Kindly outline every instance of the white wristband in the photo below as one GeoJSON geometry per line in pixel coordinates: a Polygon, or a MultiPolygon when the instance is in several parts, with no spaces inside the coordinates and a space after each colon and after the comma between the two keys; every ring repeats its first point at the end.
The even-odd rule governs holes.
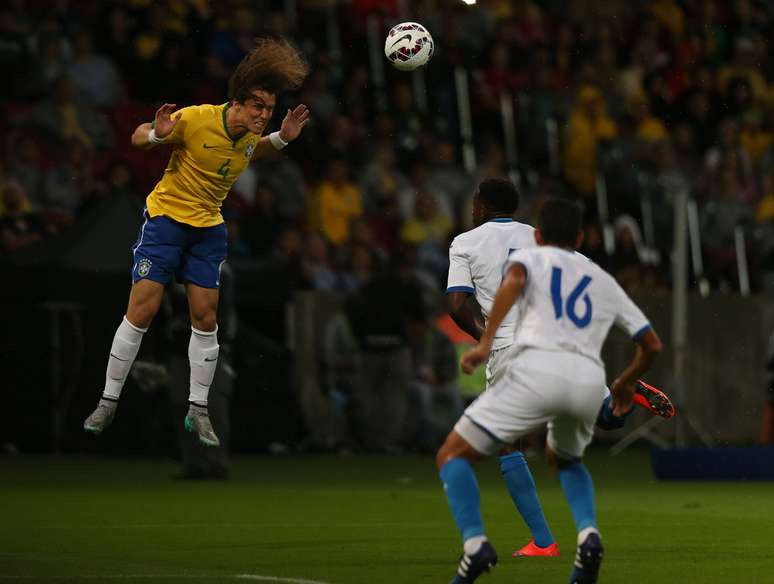
{"type": "Polygon", "coordinates": [[[155,130],[155,128],[152,128],[148,134],[148,141],[155,144],[160,144],[164,143],[164,140],[156,135],[155,130]]]}
{"type": "Polygon", "coordinates": [[[289,143],[282,139],[279,131],[277,131],[272,133],[268,135],[269,140],[273,147],[277,150],[281,150],[287,146],[289,143]]]}

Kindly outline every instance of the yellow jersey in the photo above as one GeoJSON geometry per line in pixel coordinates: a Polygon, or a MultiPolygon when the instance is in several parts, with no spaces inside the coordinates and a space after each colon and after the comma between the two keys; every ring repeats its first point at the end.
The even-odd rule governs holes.
{"type": "Polygon", "coordinates": [[[229,105],[200,105],[183,108],[171,116],[173,120],[178,113],[183,115],[173,130],[163,141],[175,145],[164,175],[146,199],[147,210],[150,217],[163,215],[182,223],[197,227],[209,227],[223,222],[220,208],[233,183],[247,166],[261,137],[249,132],[235,141],[229,134],[226,125],[226,115],[229,105]]]}

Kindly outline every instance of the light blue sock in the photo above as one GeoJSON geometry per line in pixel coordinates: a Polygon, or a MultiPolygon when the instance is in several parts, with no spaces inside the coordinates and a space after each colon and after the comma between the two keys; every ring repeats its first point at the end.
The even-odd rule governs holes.
{"type": "Polygon", "coordinates": [[[566,498],[569,504],[578,532],[587,527],[597,527],[594,497],[594,489],[591,476],[585,465],[581,462],[575,462],[559,470],[559,477],[566,498]]]}
{"type": "Polygon", "coordinates": [[[440,470],[440,475],[453,517],[461,533],[463,542],[471,537],[485,534],[480,509],[480,490],[474,472],[469,462],[462,458],[454,458],[446,463],[440,470]]]}
{"type": "Polygon", "coordinates": [[[536,545],[540,547],[546,547],[554,543],[554,539],[548,526],[537,495],[535,482],[525,459],[520,451],[499,457],[501,471],[512,499],[518,510],[531,532],[536,545]]]}
{"type": "Polygon", "coordinates": [[[617,416],[613,414],[612,396],[608,395],[603,401],[602,406],[597,416],[596,425],[604,430],[613,430],[623,428],[627,419],[633,412],[634,408],[630,409],[627,413],[622,416],[617,416]]]}

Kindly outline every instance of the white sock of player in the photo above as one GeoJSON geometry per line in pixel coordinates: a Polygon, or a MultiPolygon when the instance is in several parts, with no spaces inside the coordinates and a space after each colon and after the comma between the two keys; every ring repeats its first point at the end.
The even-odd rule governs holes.
{"type": "Polygon", "coordinates": [[[106,382],[103,394],[103,399],[114,404],[118,400],[125,381],[137,354],[144,334],[147,330],[133,325],[125,316],[116,331],[111,348],[106,374],[106,382]]]}
{"type": "Polygon", "coordinates": [[[215,330],[210,332],[201,331],[193,327],[189,345],[190,377],[190,389],[189,402],[202,407],[207,407],[209,388],[212,383],[217,365],[219,350],[217,339],[217,325],[215,330]]]}
{"type": "Polygon", "coordinates": [[[578,545],[582,544],[585,540],[591,533],[595,533],[599,536],[599,532],[597,528],[592,526],[589,526],[580,531],[577,538],[578,545]]]}
{"type": "Polygon", "coordinates": [[[468,538],[464,543],[464,551],[467,556],[471,556],[478,552],[482,544],[487,541],[487,537],[484,535],[479,535],[468,538]]]}

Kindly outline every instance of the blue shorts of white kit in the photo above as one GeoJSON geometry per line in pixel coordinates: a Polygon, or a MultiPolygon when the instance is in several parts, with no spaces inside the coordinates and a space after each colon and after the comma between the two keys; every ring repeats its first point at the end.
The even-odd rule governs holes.
{"type": "Polygon", "coordinates": [[[165,216],[149,217],[145,210],[145,220],[132,250],[133,254],[132,281],[147,279],[167,285],[174,276],[179,281],[207,288],[219,288],[220,268],[227,257],[227,233],[225,223],[209,227],[195,227],[175,221],[165,216]]]}

